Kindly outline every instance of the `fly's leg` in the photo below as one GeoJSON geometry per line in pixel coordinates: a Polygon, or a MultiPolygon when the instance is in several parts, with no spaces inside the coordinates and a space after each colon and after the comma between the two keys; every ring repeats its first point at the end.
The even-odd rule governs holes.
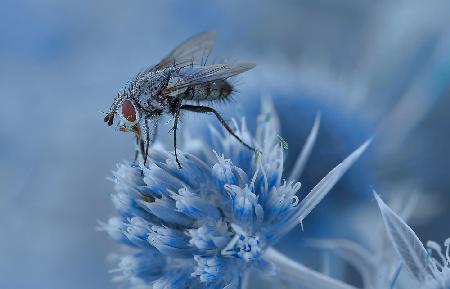
{"type": "MultiPolygon", "coordinates": [[[[136,162],[138,158],[139,154],[139,150],[136,149],[134,158],[134,162],[136,162]]],[[[136,135],[136,144],[139,145],[139,139],[136,135]]]]}
{"type": "MultiPolygon", "coordinates": [[[[142,138],[141,130],[139,126],[140,125],[136,125],[133,129],[133,133],[134,132],[136,137],[136,141],[139,146],[139,148],[140,152],[143,157],[145,156],[145,146],[144,142],[142,138]]],[[[136,152],[134,161],[138,161],[137,160],[139,153],[137,150],[136,152]]]]}
{"type": "MultiPolygon", "coordinates": [[[[136,136],[136,142],[138,146],[139,144],[139,150],[136,150],[134,160],[134,162],[136,162],[138,158],[139,154],[139,151],[144,157],[145,153],[144,148],[144,143],[142,139],[140,137],[136,136]]],[[[144,160],[144,164],[145,166],[145,162],[144,160]]]]}
{"type": "Polygon", "coordinates": [[[157,124],[152,131],[151,138],[150,135],[150,131],[149,124],[147,119],[144,120],[146,132],[146,143],[144,159],[144,165],[145,165],[148,158],[149,148],[149,146],[153,144],[156,138],[157,134],[157,124]]]}
{"type": "Polygon", "coordinates": [[[150,143],[150,139],[149,128],[147,119],[144,120],[145,124],[145,128],[146,140],[145,154],[143,155],[144,157],[144,165],[145,167],[146,163],[148,156],[148,151],[150,143]]]}
{"type": "Polygon", "coordinates": [[[175,158],[178,165],[180,169],[182,168],[181,164],[178,158],[177,149],[177,128],[180,115],[180,109],[176,109],[174,117],[175,117],[174,121],[173,132],[174,148],[175,158]]]}
{"type": "Polygon", "coordinates": [[[158,134],[158,123],[157,121],[154,125],[154,130],[153,128],[152,133],[150,141],[150,145],[152,145],[155,141],[158,134]]]}
{"type": "Polygon", "coordinates": [[[221,115],[214,109],[210,107],[204,106],[187,105],[183,105],[179,108],[186,110],[199,113],[214,113],[217,118],[220,122],[223,127],[234,137],[242,144],[249,149],[255,152],[257,152],[257,150],[243,141],[239,136],[235,134],[235,133],[231,128],[225,121],[221,115]]]}

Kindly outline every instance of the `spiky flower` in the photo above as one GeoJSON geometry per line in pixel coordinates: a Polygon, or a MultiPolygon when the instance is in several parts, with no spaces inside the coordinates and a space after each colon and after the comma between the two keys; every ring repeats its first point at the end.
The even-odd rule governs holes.
{"type": "Polygon", "coordinates": [[[416,280],[420,289],[450,289],[450,237],[444,243],[446,249],[444,254],[440,245],[432,241],[427,242],[428,252],[415,233],[393,210],[388,207],[376,193],[374,193],[384,221],[385,227],[390,237],[392,244],[400,256],[404,265],[410,272],[416,280]],[[437,254],[438,259],[432,257],[433,250],[437,254]]]}
{"type": "MultiPolygon", "coordinates": [[[[211,146],[188,140],[184,152],[179,154],[183,169],[179,169],[172,151],[153,149],[147,167],[141,163],[121,164],[114,175],[116,193],[112,195],[113,202],[120,215],[102,226],[113,238],[137,249],[135,254],[123,258],[116,272],[120,273],[118,278],[152,285],[156,288],[244,288],[249,270],[258,270],[266,273],[290,265],[270,247],[302,221],[322,199],[363,152],[369,143],[364,144],[334,169],[300,202],[296,195],[301,185],[295,179],[305,164],[317,133],[318,119],[299,159],[296,171],[288,180],[283,180],[284,143],[280,142],[277,116],[269,103],[265,101],[255,137],[251,137],[243,121],[240,127],[236,126],[237,133],[247,142],[258,148],[261,153],[255,154],[244,147],[226,132],[221,133],[212,128],[211,146]]],[[[338,284],[337,288],[350,288],[315,272],[312,277],[328,284],[338,284]]],[[[303,280],[311,271],[294,265],[296,271],[304,272],[303,280]]]]}

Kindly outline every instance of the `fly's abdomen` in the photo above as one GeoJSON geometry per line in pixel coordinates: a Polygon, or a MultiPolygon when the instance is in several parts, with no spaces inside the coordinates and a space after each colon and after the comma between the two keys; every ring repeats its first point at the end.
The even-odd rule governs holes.
{"type": "Polygon", "coordinates": [[[208,82],[201,84],[193,86],[188,87],[184,92],[179,95],[182,98],[186,100],[195,100],[197,101],[208,100],[212,101],[217,100],[223,100],[227,98],[231,94],[233,90],[233,86],[229,82],[225,80],[218,80],[216,81],[208,82]]]}

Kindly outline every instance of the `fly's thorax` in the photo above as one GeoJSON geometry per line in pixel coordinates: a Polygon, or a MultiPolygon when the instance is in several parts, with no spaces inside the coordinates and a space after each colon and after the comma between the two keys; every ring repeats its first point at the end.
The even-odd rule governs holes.
{"type": "Polygon", "coordinates": [[[178,96],[184,99],[189,100],[222,100],[227,98],[231,94],[233,90],[233,86],[229,82],[225,80],[215,80],[217,81],[208,82],[201,84],[193,86],[187,87],[185,91],[178,96]]]}
{"type": "Polygon", "coordinates": [[[145,109],[151,109],[152,107],[156,109],[161,109],[160,105],[160,101],[157,99],[160,95],[162,90],[167,86],[170,80],[172,73],[172,69],[165,69],[161,71],[155,71],[145,72],[140,74],[130,83],[129,87],[130,95],[139,105],[145,109]]]}

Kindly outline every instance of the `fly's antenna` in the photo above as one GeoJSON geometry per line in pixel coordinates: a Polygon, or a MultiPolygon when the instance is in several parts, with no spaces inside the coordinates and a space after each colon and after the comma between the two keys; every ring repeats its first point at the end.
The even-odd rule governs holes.
{"type": "Polygon", "coordinates": [[[109,123],[110,117],[110,112],[100,111],[99,112],[104,115],[105,115],[104,118],[104,122],[105,122],[109,123]]]}
{"type": "Polygon", "coordinates": [[[112,125],[114,121],[114,117],[115,113],[111,111],[111,112],[107,114],[104,118],[104,122],[105,122],[109,125],[107,126],[111,126],[112,125]]]}
{"type": "Polygon", "coordinates": [[[113,124],[115,115],[117,112],[118,107],[120,103],[121,103],[123,99],[119,92],[111,106],[110,112],[105,116],[104,121],[105,122],[107,122],[108,126],[111,126],[113,124]]]}

